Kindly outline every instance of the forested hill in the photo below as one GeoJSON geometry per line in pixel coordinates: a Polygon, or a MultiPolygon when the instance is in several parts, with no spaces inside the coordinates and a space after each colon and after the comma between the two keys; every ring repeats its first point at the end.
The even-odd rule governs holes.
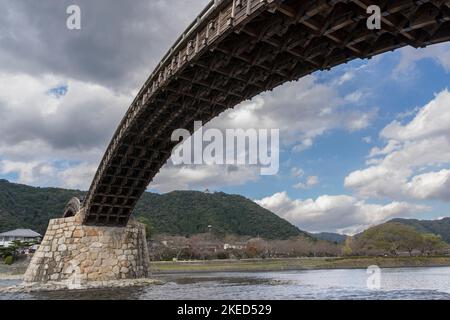
{"type": "MultiPolygon", "coordinates": [[[[208,226],[212,226],[212,231],[239,235],[256,236],[271,239],[282,239],[306,234],[288,222],[250,200],[238,195],[230,195],[223,193],[207,193],[188,191],[178,191],[162,195],[150,193],[145,193],[138,204],[134,215],[147,217],[153,226],[155,233],[166,233],[174,235],[191,235],[208,231],[208,226]]],[[[64,207],[73,196],[81,196],[85,193],[80,191],[55,188],[38,188],[10,183],[5,180],[0,180],[0,232],[18,228],[29,228],[43,234],[46,229],[49,219],[61,217],[64,207]]]]}
{"type": "Polygon", "coordinates": [[[51,188],[37,188],[24,185],[14,184],[4,180],[0,180],[0,232],[18,228],[29,228],[43,234],[47,227],[50,218],[61,218],[65,206],[72,197],[77,196],[81,196],[83,193],[79,191],[51,188]]]}
{"type": "Polygon", "coordinates": [[[450,243],[450,218],[449,217],[438,220],[427,220],[405,219],[394,219],[389,222],[395,222],[410,226],[414,228],[421,233],[429,233],[433,234],[440,235],[445,242],[450,243]]]}
{"type": "Polygon", "coordinates": [[[300,235],[308,236],[291,224],[273,213],[261,207],[254,202],[239,195],[230,195],[223,193],[207,193],[188,191],[177,191],[162,195],[146,193],[138,204],[135,215],[143,215],[149,218],[151,222],[159,232],[174,234],[187,235],[208,232],[208,226],[212,226],[212,231],[230,234],[257,236],[269,239],[283,239],[300,235]]]}

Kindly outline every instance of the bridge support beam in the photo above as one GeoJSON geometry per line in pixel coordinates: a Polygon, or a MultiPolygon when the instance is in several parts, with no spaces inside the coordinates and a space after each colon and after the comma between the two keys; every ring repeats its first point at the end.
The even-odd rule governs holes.
{"type": "Polygon", "coordinates": [[[81,284],[92,281],[109,281],[113,280],[145,278],[149,276],[149,258],[144,225],[131,219],[126,227],[108,227],[86,226],[82,224],[84,213],[82,209],[78,214],[73,217],[51,220],[41,245],[33,257],[24,277],[24,281],[30,283],[55,281],[59,282],[66,281],[75,284],[81,284]]]}

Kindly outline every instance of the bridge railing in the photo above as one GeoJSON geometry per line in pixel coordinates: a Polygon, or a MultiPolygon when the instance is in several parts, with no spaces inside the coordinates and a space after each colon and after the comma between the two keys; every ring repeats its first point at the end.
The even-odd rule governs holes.
{"type": "Polygon", "coordinates": [[[234,0],[211,0],[208,4],[203,10],[196,18],[186,29],[175,42],[166,54],[165,54],[156,68],[149,77],[143,86],[138,97],[139,97],[157,75],[159,74],[175,52],[179,50],[182,46],[187,44],[191,36],[200,26],[210,19],[213,14],[219,9],[223,7],[227,2],[230,3],[234,0]]]}
{"type": "Polygon", "coordinates": [[[141,98],[145,95],[149,88],[153,91],[157,89],[152,84],[165,82],[166,73],[165,70],[171,64],[174,59],[178,60],[173,71],[177,71],[188,60],[199,51],[200,47],[204,47],[199,42],[199,34],[204,39],[209,30],[211,22],[215,22],[217,34],[206,36],[206,45],[217,38],[221,33],[233,25],[233,20],[237,17],[244,18],[263,6],[280,0],[211,0],[208,4],[175,42],[169,50],[163,57],[160,62],[142,87],[133,104],[138,103],[141,98]],[[189,51],[189,43],[192,43],[193,50],[189,51]]]}

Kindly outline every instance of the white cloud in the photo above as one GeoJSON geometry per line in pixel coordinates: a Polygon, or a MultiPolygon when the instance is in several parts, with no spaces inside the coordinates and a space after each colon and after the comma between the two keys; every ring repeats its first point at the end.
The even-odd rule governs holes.
{"type": "Polygon", "coordinates": [[[420,107],[416,107],[410,110],[407,110],[403,112],[398,113],[396,116],[398,119],[403,119],[408,118],[414,116],[419,112],[421,108],[420,107]]]}
{"type": "Polygon", "coordinates": [[[49,73],[82,81],[91,82],[123,91],[133,90],[142,84],[159,61],[175,40],[196,17],[209,0],[198,0],[192,1],[179,0],[163,1],[133,0],[133,5],[123,1],[98,0],[56,1],[47,0],[33,1],[18,1],[0,0],[2,11],[0,18],[0,70],[15,72],[25,72],[34,76],[40,76],[49,73]],[[82,29],[78,32],[72,32],[66,28],[66,7],[74,2],[82,8],[82,29]]]}
{"type": "Polygon", "coordinates": [[[313,145],[313,140],[310,138],[308,138],[298,142],[293,148],[292,150],[299,153],[308,149],[312,147],[313,145]]]}
{"type": "Polygon", "coordinates": [[[447,189],[446,171],[435,172],[450,164],[450,94],[447,90],[443,90],[430,102],[422,108],[410,122],[403,124],[396,120],[385,127],[380,134],[381,138],[388,142],[383,148],[375,148],[370,151],[368,163],[369,167],[350,173],[345,180],[345,186],[356,190],[360,195],[368,197],[384,197],[394,199],[411,198],[424,200],[429,199],[437,199],[450,202],[450,195],[447,189]]]}
{"type": "Polygon", "coordinates": [[[303,177],[304,173],[304,170],[300,168],[295,167],[291,169],[291,173],[292,177],[296,178],[300,178],[303,177]]]}
{"type": "Polygon", "coordinates": [[[227,186],[235,186],[242,185],[250,181],[257,181],[260,177],[258,168],[254,166],[250,167],[240,166],[227,166],[207,165],[175,166],[167,164],[155,178],[155,180],[150,184],[150,188],[155,189],[161,192],[168,192],[176,190],[200,190],[221,188],[227,186]]]}
{"type": "Polygon", "coordinates": [[[57,181],[59,180],[61,185],[67,188],[73,189],[77,189],[86,190],[88,189],[97,169],[97,165],[90,163],[82,163],[77,165],[66,168],[58,172],[57,181]]]}
{"type": "Polygon", "coordinates": [[[400,142],[399,142],[395,140],[389,140],[387,144],[384,148],[373,147],[371,151],[370,150],[369,158],[371,158],[379,156],[383,156],[391,153],[394,151],[398,150],[401,146],[400,142]]]}
{"type": "Polygon", "coordinates": [[[244,102],[233,110],[227,111],[211,122],[207,127],[226,128],[269,128],[280,129],[281,144],[296,151],[302,151],[311,147],[314,143],[314,139],[331,130],[340,129],[351,131],[360,130],[367,127],[376,114],[376,110],[360,111],[348,108],[348,103],[339,93],[334,84],[319,83],[314,76],[307,76],[296,82],[287,83],[271,92],[264,93],[248,102],[244,102]]]}
{"type": "Polygon", "coordinates": [[[39,162],[35,161],[29,162],[25,162],[2,160],[4,161],[0,161],[0,174],[16,174],[18,183],[37,186],[58,186],[71,189],[87,190],[96,170],[96,165],[85,163],[74,165],[60,167],[54,163],[46,162],[39,162]]]}
{"type": "Polygon", "coordinates": [[[310,176],[309,178],[308,176],[307,182],[308,183],[306,183],[308,187],[310,187],[315,186],[319,184],[319,178],[316,176],[310,176]]]}
{"type": "Polygon", "coordinates": [[[405,141],[416,140],[439,136],[443,135],[450,136],[450,111],[448,107],[450,103],[450,94],[447,89],[436,95],[434,99],[421,109],[417,114],[414,119],[405,125],[403,125],[398,121],[394,121],[383,129],[380,136],[385,139],[390,139],[400,141],[405,141]]]}
{"type": "Polygon", "coordinates": [[[0,162],[0,173],[5,174],[16,173],[18,176],[18,182],[26,184],[34,184],[39,177],[39,179],[43,178],[46,179],[42,181],[45,185],[45,181],[49,177],[53,176],[55,172],[54,168],[50,165],[45,163],[33,162],[13,162],[5,160],[0,162]]]}
{"type": "Polygon", "coordinates": [[[339,86],[345,84],[345,83],[350,81],[355,78],[355,73],[352,71],[347,71],[338,78],[335,80],[335,84],[339,86]]]}
{"type": "Polygon", "coordinates": [[[448,72],[450,71],[450,45],[447,43],[443,43],[435,45],[419,50],[411,47],[407,47],[400,49],[400,62],[394,70],[394,76],[398,77],[403,76],[411,75],[416,69],[416,64],[420,61],[426,59],[431,59],[440,65],[448,72]]]}
{"type": "Polygon", "coordinates": [[[26,142],[44,142],[53,148],[60,150],[74,148],[85,150],[105,145],[111,136],[132,99],[132,95],[126,96],[118,94],[107,88],[99,85],[51,76],[37,77],[21,74],[0,73],[0,115],[2,119],[2,124],[0,128],[0,146],[5,145],[9,146],[26,142]],[[64,81],[68,86],[68,91],[66,95],[60,98],[56,98],[47,91],[64,81]]]}
{"type": "Polygon", "coordinates": [[[0,73],[0,115],[2,122],[0,129],[0,173],[17,175],[17,182],[42,186],[58,186],[72,188],[87,188],[109,140],[132,97],[119,94],[99,85],[51,76],[37,77],[21,74],[10,74],[0,73]],[[48,93],[49,89],[67,82],[68,90],[67,94],[58,98],[48,93]],[[65,162],[64,166],[58,165],[65,162]]]}
{"type": "Polygon", "coordinates": [[[364,96],[363,92],[359,91],[355,91],[345,96],[345,100],[346,100],[352,103],[356,103],[360,101],[363,97],[364,96]]]}
{"type": "Polygon", "coordinates": [[[304,184],[306,183],[300,182],[298,183],[297,183],[294,185],[293,186],[294,189],[307,189],[307,186],[304,184]]]}
{"type": "Polygon", "coordinates": [[[286,192],[280,192],[255,202],[294,224],[301,229],[311,232],[317,232],[324,231],[354,234],[363,230],[370,226],[381,223],[393,218],[400,217],[412,217],[421,212],[428,211],[429,207],[402,202],[393,202],[385,205],[368,203],[347,195],[340,195],[334,196],[324,195],[315,199],[309,199],[305,200],[291,199],[286,192]]]}
{"type": "Polygon", "coordinates": [[[319,184],[319,177],[315,176],[311,176],[307,177],[305,182],[300,182],[294,185],[293,188],[298,189],[308,189],[313,187],[319,184]]]}
{"type": "Polygon", "coordinates": [[[418,175],[413,177],[411,181],[407,183],[406,187],[409,193],[418,199],[438,199],[444,201],[448,201],[450,198],[450,170],[445,170],[445,169],[438,172],[429,172],[424,174],[418,175]]]}

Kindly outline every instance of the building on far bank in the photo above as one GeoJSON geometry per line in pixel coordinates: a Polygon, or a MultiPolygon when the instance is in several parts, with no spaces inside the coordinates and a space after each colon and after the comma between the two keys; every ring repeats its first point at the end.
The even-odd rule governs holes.
{"type": "Polygon", "coordinates": [[[0,247],[6,247],[10,246],[13,241],[31,242],[33,241],[40,242],[42,238],[42,235],[32,230],[28,229],[15,229],[17,230],[7,231],[9,232],[0,233],[0,247]]]}
{"type": "Polygon", "coordinates": [[[241,250],[245,249],[246,246],[245,243],[231,244],[225,243],[223,247],[224,250],[241,250]]]}

